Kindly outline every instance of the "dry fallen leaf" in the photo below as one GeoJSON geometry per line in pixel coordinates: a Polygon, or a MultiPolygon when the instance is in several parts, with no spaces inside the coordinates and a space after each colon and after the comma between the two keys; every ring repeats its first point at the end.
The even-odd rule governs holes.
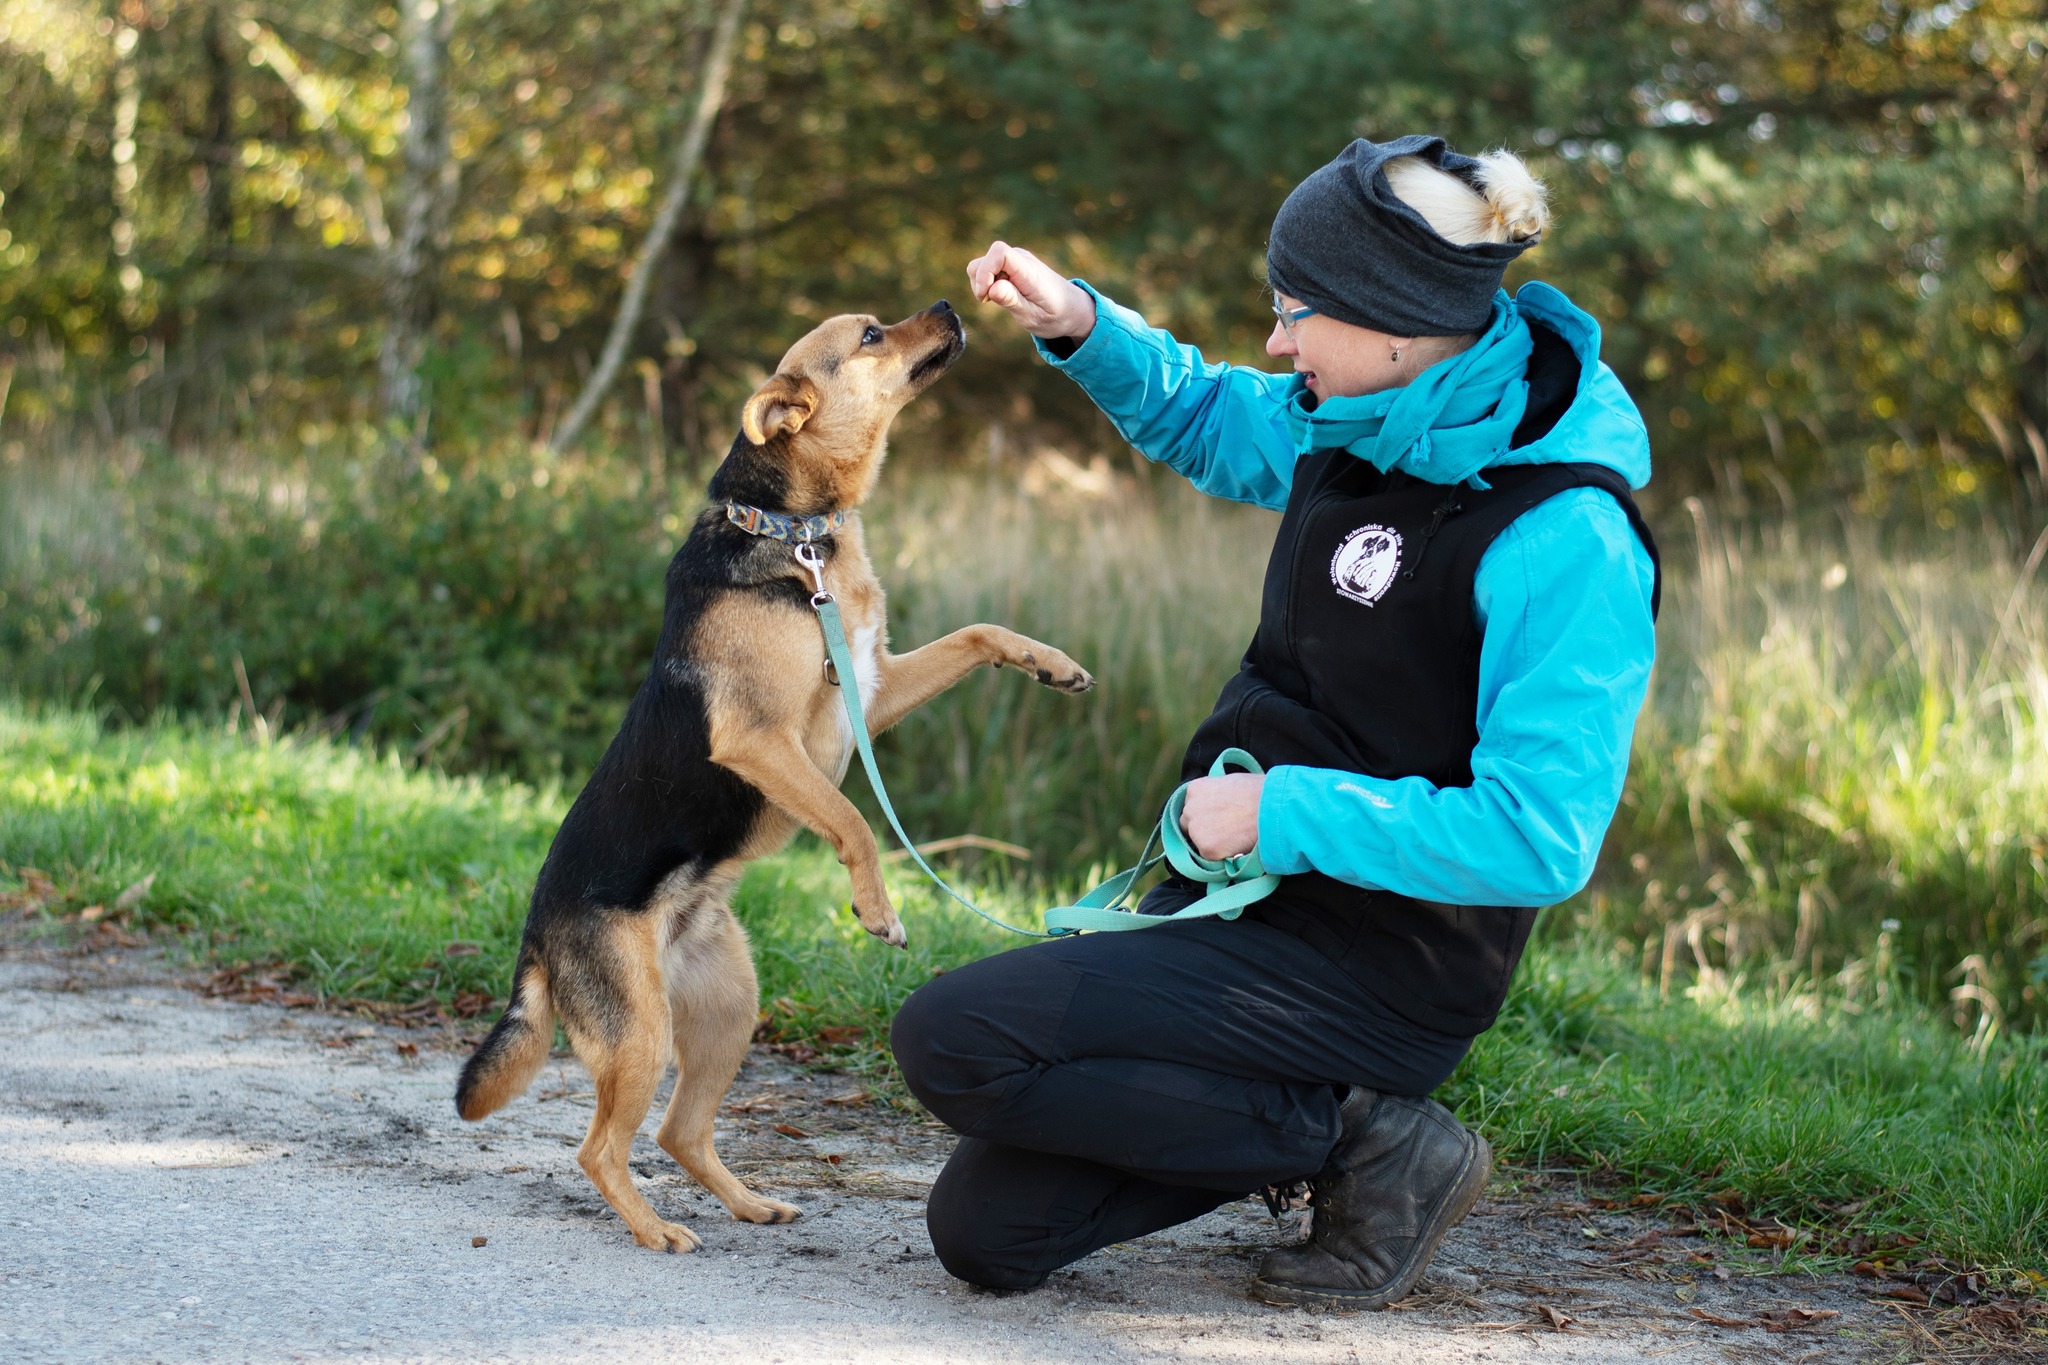
{"type": "Polygon", "coordinates": [[[1878,1291],[1878,1297],[1898,1300],[1923,1306],[1930,1302],[1927,1293],[1916,1286],[1901,1284],[1886,1287],[1878,1291]]]}
{"type": "Polygon", "coordinates": [[[471,1242],[472,1248],[479,1248],[483,1247],[487,1244],[488,1238],[484,1236],[473,1236],[471,1242]]]}
{"type": "Polygon", "coordinates": [[[865,1036],[865,1030],[858,1026],[841,1025],[824,1027],[817,1030],[817,1036],[820,1041],[828,1045],[837,1046],[853,1043],[865,1036]]]}
{"type": "Polygon", "coordinates": [[[872,1097],[870,1093],[865,1091],[861,1091],[846,1095],[829,1097],[821,1101],[828,1106],[837,1106],[852,1107],[866,1105],[871,1102],[872,1097]]]}
{"type": "Polygon", "coordinates": [[[508,1165],[502,1169],[502,1173],[510,1175],[527,1172],[531,1167],[523,1164],[508,1165]]]}
{"type": "Polygon", "coordinates": [[[1767,1332],[1779,1333],[1801,1329],[1840,1316],[1836,1310],[1816,1310],[1796,1308],[1784,1310],[1767,1310],[1760,1314],[1761,1324],[1767,1332]]]}
{"type": "Polygon", "coordinates": [[[810,1134],[792,1125],[784,1123],[779,1123],[773,1126],[773,1131],[792,1138],[804,1139],[810,1137],[810,1134]]]}
{"type": "Polygon", "coordinates": [[[1538,1312],[1555,1330],[1563,1332],[1569,1325],[1573,1325],[1578,1321],[1549,1305],[1538,1305],[1538,1312]]]}
{"type": "Polygon", "coordinates": [[[417,1057],[419,1052],[419,1044],[408,1041],[396,1041],[394,1045],[395,1049],[400,1055],[409,1059],[417,1057]]]}
{"type": "Polygon", "coordinates": [[[106,913],[106,906],[95,904],[83,908],[79,913],[79,918],[82,922],[91,923],[100,920],[106,913]]]}
{"type": "Polygon", "coordinates": [[[126,913],[138,906],[151,889],[157,873],[152,872],[123,890],[116,898],[112,908],[115,913],[126,913]]]}
{"type": "Polygon", "coordinates": [[[1697,1307],[1693,1307],[1686,1310],[1690,1315],[1700,1320],[1716,1326],[1728,1328],[1749,1328],[1759,1325],[1749,1320],[1722,1316],[1697,1307]]]}

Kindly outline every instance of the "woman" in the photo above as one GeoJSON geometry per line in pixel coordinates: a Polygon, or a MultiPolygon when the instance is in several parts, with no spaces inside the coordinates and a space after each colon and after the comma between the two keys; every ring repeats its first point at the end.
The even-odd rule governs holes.
{"type": "MultiPolygon", "coordinates": [[[[1644,424],[1599,353],[1599,326],[1548,285],[1499,290],[1506,264],[1538,241],[1548,219],[1541,187],[1511,153],[1465,158],[1432,136],[1360,140],[1293,190],[1275,218],[1267,256],[1278,321],[1266,347],[1292,374],[1215,364],[1027,252],[998,242],[968,267],[975,295],[1006,308],[1139,450],[1215,495],[1284,509],[1251,648],[1187,750],[1184,829],[1212,859],[1256,849],[1282,886],[1234,923],[1208,919],[1070,939],[989,958],[935,980],[905,1002],[891,1040],[911,1090],[963,1137],[930,1196],[928,1223],[938,1256],[955,1276],[990,1287],[1026,1288],[1093,1249],[1179,1223],[1258,1189],[1308,1179],[1315,1212],[1309,1241],[1268,1254],[1253,1287],[1267,1301],[1377,1308],[1405,1295],[1485,1185],[1491,1149],[1428,1096],[1495,1018],[1537,911],[1583,887],[1618,800],[1651,664],[1658,575],[1653,544],[1629,495],[1650,473],[1644,424]],[[1260,758],[1266,774],[1199,777],[1231,745],[1260,758]]],[[[1170,914],[1200,889],[1169,879],[1140,908],[1170,914]]]]}

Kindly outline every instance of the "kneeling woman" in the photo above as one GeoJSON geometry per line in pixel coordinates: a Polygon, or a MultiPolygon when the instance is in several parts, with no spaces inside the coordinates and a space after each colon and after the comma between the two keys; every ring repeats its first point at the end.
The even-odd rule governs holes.
{"type": "MultiPolygon", "coordinates": [[[[1196,779],[1227,746],[1248,749],[1268,771],[1194,781],[1182,823],[1198,851],[1214,859],[1256,848],[1281,887],[1233,923],[1209,919],[1070,939],[990,957],[921,987],[898,1015],[892,1044],[912,1091],[962,1137],[931,1195],[928,1223],[938,1257],[962,1280],[1025,1289],[1093,1250],[1185,1221],[1263,1187],[1310,1181],[1311,1239],[1268,1254],[1253,1287],[1266,1300],[1378,1308],[1410,1291],[1445,1233],[1476,1201],[1492,1165],[1489,1147],[1429,1096],[1495,1019],[1537,911],[1583,886],[1616,806],[1652,660],[1658,561],[1630,493],[1649,477],[1642,419],[1599,353],[1599,326],[1551,286],[1499,289],[1506,265],[1539,239],[1548,218],[1541,188],[1511,153],[1461,157],[1432,136],[1358,142],[1293,190],[1272,225],[1267,265],[1278,320],[1266,348],[1291,374],[1214,363],[1025,251],[998,243],[968,267],[975,296],[1007,308],[1140,450],[1213,495],[1283,510],[1253,643],[1187,750],[1183,776],[1196,779]]],[[[1140,908],[1170,914],[1200,889],[1169,879],[1140,908]]]]}

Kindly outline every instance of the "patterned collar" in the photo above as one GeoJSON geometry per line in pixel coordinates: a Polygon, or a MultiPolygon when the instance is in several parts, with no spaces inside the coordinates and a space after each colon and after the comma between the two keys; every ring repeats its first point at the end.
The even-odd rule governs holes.
{"type": "Polygon", "coordinates": [[[770,511],[730,501],[725,507],[728,521],[750,534],[792,543],[811,543],[835,534],[845,527],[850,517],[848,509],[804,518],[770,511]]]}

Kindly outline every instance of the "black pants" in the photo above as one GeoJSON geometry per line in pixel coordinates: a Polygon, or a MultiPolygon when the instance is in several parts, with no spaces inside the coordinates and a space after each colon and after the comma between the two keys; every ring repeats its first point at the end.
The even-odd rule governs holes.
{"type": "Polygon", "coordinates": [[[906,1000],[892,1027],[892,1048],[913,1093],[963,1137],[929,1197],[928,1225],[937,1255],[955,1277],[995,1288],[1026,1288],[1102,1246],[1184,1222],[1259,1188],[1316,1173],[1338,1137],[1342,1088],[1355,1085],[1401,1094],[1426,1094],[1447,1078],[1472,1040],[1435,1033],[1402,1019],[1302,940],[1265,924],[1198,920],[1133,932],[1086,935],[997,954],[935,979],[906,1000]]]}

